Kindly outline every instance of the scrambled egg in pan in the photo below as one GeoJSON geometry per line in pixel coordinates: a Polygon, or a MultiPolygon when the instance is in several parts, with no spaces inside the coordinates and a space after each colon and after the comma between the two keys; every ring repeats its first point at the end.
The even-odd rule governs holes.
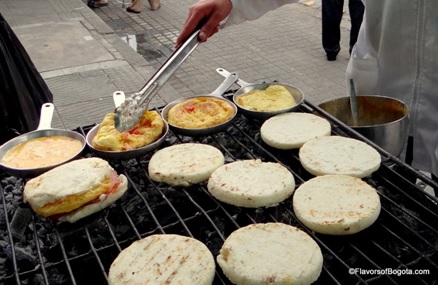
{"type": "Polygon", "coordinates": [[[279,85],[270,85],[267,89],[263,90],[253,90],[247,93],[241,95],[237,97],[237,103],[242,107],[250,110],[257,111],[267,112],[268,111],[276,111],[290,108],[296,105],[294,98],[288,89],[283,86],[279,85]]]}
{"type": "Polygon", "coordinates": [[[235,110],[231,104],[231,103],[224,100],[208,97],[195,97],[182,101],[171,108],[168,113],[168,122],[178,127],[192,129],[198,129],[210,127],[224,123],[231,119],[235,114],[235,110]]]}
{"type": "Polygon", "coordinates": [[[100,125],[96,135],[92,141],[92,145],[97,149],[105,151],[122,151],[135,149],[152,143],[161,137],[163,131],[164,123],[160,115],[155,111],[147,111],[136,126],[127,132],[118,132],[114,126],[114,113],[108,113],[104,118],[100,125]]]}

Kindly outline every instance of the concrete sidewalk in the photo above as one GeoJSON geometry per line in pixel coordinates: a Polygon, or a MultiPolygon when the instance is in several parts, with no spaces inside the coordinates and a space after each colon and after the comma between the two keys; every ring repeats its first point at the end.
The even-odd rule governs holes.
{"type": "MultiPolygon", "coordinates": [[[[141,14],[130,14],[125,11],[127,0],[111,0],[108,6],[93,10],[87,7],[84,0],[0,0],[0,11],[20,40],[54,95],[54,101],[60,116],[55,116],[52,126],[70,129],[99,122],[106,113],[113,111],[112,93],[120,89],[128,94],[138,91],[172,52],[176,38],[187,14],[188,7],[195,1],[163,0],[158,11],[149,11],[146,0],[141,14]]],[[[214,71],[219,67],[239,72],[241,78],[247,82],[278,81],[292,84],[304,91],[306,99],[314,104],[345,95],[345,71],[348,60],[348,20],[343,21],[341,51],[336,62],[327,62],[321,44],[320,2],[316,1],[314,5],[306,6],[301,3],[288,5],[268,13],[261,19],[225,29],[198,47],[169,80],[154,99],[150,106],[160,106],[179,97],[210,93],[224,80],[214,71]]]]}

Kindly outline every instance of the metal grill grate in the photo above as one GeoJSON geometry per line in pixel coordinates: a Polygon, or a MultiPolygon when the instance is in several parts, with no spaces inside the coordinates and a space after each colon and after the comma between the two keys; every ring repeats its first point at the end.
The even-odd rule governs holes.
{"type": "MultiPolygon", "coordinates": [[[[274,207],[251,209],[240,208],[221,203],[210,196],[204,183],[186,188],[168,186],[150,181],[147,172],[147,166],[152,153],[142,158],[125,161],[110,161],[114,168],[128,177],[130,188],[124,197],[108,209],[73,224],[57,224],[41,218],[27,210],[26,205],[18,205],[21,201],[21,190],[25,181],[4,176],[1,187],[0,231],[5,232],[5,239],[0,241],[0,284],[105,284],[109,267],[119,252],[134,241],[155,233],[174,233],[193,237],[205,243],[216,257],[222,244],[229,234],[240,227],[257,222],[283,222],[303,229],[320,245],[324,258],[323,270],[316,284],[436,284],[438,273],[438,199],[408,181],[394,169],[395,165],[413,173],[427,185],[436,186],[433,181],[380,149],[384,161],[380,169],[364,180],[378,189],[381,198],[382,210],[378,220],[369,228],[357,234],[346,236],[330,236],[317,234],[305,228],[294,215],[290,198],[274,207]],[[405,270],[425,269],[430,271],[425,275],[389,274],[384,275],[350,274],[350,268],[405,270]],[[18,209],[29,214],[30,220],[21,237],[17,238],[11,220],[17,216],[18,209]]],[[[213,145],[223,152],[228,162],[240,159],[250,159],[259,158],[264,161],[280,162],[294,174],[297,186],[313,177],[303,169],[298,158],[298,151],[277,150],[266,146],[261,140],[259,132],[260,124],[240,116],[226,131],[208,137],[192,138],[170,134],[163,147],[184,142],[198,142],[213,145]]],[[[317,113],[332,121],[334,134],[365,139],[318,108],[306,102],[299,111],[317,113]]],[[[217,266],[214,284],[231,284],[217,266]]],[[[92,126],[77,129],[84,135],[92,126]]]]}

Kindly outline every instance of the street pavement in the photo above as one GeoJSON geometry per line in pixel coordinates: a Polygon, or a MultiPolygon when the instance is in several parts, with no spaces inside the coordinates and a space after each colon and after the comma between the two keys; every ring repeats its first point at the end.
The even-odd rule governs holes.
{"type": "MultiPolygon", "coordinates": [[[[111,0],[108,6],[91,10],[83,0],[0,0],[0,12],[14,31],[53,94],[57,112],[54,117],[52,127],[72,129],[81,126],[99,123],[105,114],[114,110],[112,93],[121,89],[128,95],[140,90],[148,80],[173,51],[175,41],[184,22],[189,7],[195,0],[161,0],[161,9],[154,11],[148,10],[148,2],[144,1],[142,13],[136,14],[126,13],[129,0],[111,0]]],[[[284,6],[263,16],[257,20],[226,28],[199,46],[174,74],[158,93],[151,103],[150,107],[160,107],[177,98],[211,93],[224,79],[214,71],[219,67],[238,72],[242,80],[252,83],[267,81],[277,81],[294,85],[303,91],[306,100],[315,104],[346,95],[345,72],[349,57],[348,51],[349,23],[347,10],[341,25],[342,29],[341,51],[336,61],[327,62],[321,44],[321,4],[319,0],[300,2],[284,6]]]]}

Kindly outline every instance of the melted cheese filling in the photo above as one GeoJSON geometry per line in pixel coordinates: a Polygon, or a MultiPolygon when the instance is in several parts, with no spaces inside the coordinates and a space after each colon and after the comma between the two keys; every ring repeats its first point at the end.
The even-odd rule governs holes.
{"type": "Polygon", "coordinates": [[[7,151],[1,163],[8,167],[22,169],[30,169],[46,167],[63,162],[73,157],[81,151],[82,147],[82,143],[78,140],[64,136],[52,136],[50,137],[44,137],[32,139],[25,142],[21,143],[7,151]]]}
{"type": "Polygon", "coordinates": [[[51,203],[49,203],[40,208],[34,209],[37,213],[45,217],[52,216],[57,214],[66,213],[70,212],[88,203],[89,202],[99,198],[110,190],[114,184],[110,177],[106,177],[102,182],[95,187],[81,194],[76,194],[67,196],[62,200],[57,200],[51,203]]]}

